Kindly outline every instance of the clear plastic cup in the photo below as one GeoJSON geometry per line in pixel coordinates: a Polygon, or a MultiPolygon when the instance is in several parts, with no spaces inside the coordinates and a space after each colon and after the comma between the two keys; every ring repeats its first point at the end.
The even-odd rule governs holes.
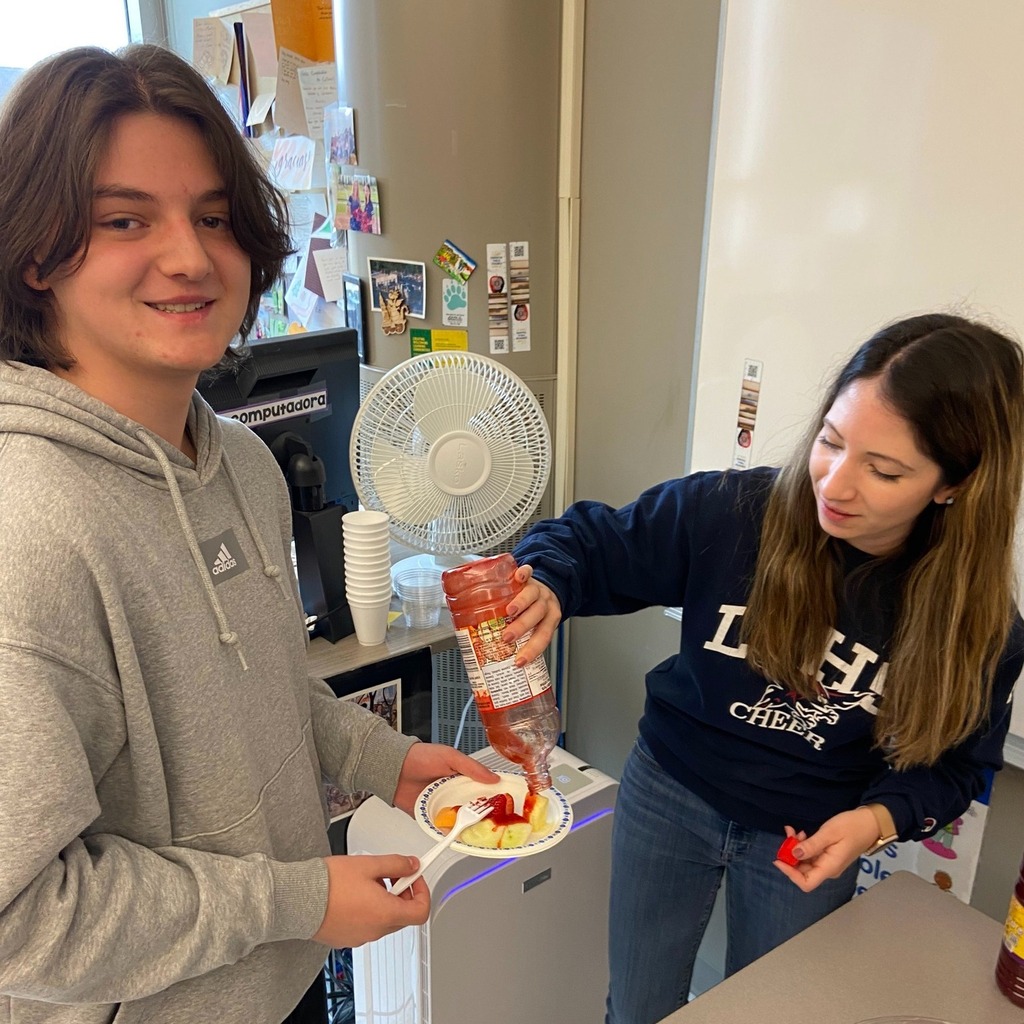
{"type": "Polygon", "coordinates": [[[432,628],[438,623],[443,602],[443,592],[439,571],[417,567],[409,567],[397,573],[395,581],[395,590],[401,600],[404,615],[410,627],[418,629],[432,628]]]}

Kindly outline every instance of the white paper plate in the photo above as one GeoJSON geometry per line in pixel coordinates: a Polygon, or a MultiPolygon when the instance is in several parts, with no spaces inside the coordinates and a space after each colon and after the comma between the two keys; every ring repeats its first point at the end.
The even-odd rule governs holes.
{"type": "MultiPolygon", "coordinates": [[[[465,776],[457,775],[435,781],[424,789],[417,800],[414,816],[423,830],[436,840],[444,839],[444,833],[435,826],[432,819],[442,807],[467,804],[478,797],[506,792],[512,795],[517,813],[521,813],[524,799],[528,791],[526,780],[523,775],[511,773],[498,773],[501,781],[493,784],[481,784],[465,776]]],[[[548,800],[548,831],[523,846],[507,849],[491,849],[474,846],[455,840],[450,848],[465,854],[492,859],[510,859],[538,853],[560,842],[570,831],[573,821],[573,812],[570,804],[558,790],[551,788],[542,793],[548,800]]]]}

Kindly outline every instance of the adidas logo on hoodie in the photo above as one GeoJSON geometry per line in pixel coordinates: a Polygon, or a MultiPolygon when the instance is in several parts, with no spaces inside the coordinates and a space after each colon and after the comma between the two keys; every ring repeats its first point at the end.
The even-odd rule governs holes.
{"type": "Polygon", "coordinates": [[[200,543],[200,547],[206,564],[214,583],[218,584],[240,573],[249,567],[235,536],[234,531],[229,529],[223,533],[200,543]]]}
{"type": "Polygon", "coordinates": [[[219,551],[211,568],[212,575],[219,575],[233,568],[237,565],[237,560],[232,556],[224,543],[221,543],[219,551]]]}

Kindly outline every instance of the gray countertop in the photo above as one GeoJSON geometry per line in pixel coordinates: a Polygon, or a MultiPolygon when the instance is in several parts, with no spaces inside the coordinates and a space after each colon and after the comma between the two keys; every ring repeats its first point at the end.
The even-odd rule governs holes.
{"type": "Polygon", "coordinates": [[[901,1014],[935,1018],[955,1024],[1024,1024],[1024,1008],[1015,1007],[995,986],[994,969],[1003,932],[1002,925],[911,873],[898,871],[829,916],[663,1020],[662,1024],[852,1024],[871,1018],[901,1014]]]}

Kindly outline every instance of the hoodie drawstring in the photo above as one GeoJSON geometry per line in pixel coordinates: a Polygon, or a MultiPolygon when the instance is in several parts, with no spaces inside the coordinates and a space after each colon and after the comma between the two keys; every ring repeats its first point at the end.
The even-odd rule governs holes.
{"type": "Polygon", "coordinates": [[[256,546],[262,562],[264,575],[278,581],[282,596],[287,600],[291,600],[292,594],[279,566],[273,563],[257,525],[249,503],[239,483],[225,451],[221,451],[221,462],[227,475],[248,530],[256,546]]]}
{"type": "MultiPolygon", "coordinates": [[[[239,658],[243,671],[248,671],[248,666],[240,646],[238,634],[232,630],[217,596],[198,542],[192,529],[174,473],[174,468],[158,443],[142,430],[138,430],[135,436],[147,446],[162,469],[182,531],[188,545],[218,626],[220,642],[234,648],[239,658]]],[[[250,520],[246,517],[247,526],[250,520]]]]}

